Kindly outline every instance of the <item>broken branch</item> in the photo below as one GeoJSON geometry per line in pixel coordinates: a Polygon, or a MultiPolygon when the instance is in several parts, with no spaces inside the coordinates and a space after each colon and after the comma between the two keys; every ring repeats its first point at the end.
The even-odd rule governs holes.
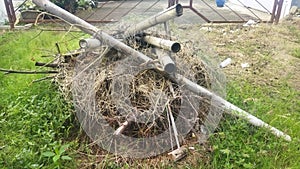
{"type": "Polygon", "coordinates": [[[60,66],[58,64],[48,63],[37,62],[36,61],[35,66],[38,66],[49,67],[53,68],[57,68],[60,66]]]}
{"type": "Polygon", "coordinates": [[[13,73],[24,74],[51,74],[58,73],[58,71],[51,70],[49,71],[30,71],[14,70],[0,68],[0,71],[5,72],[5,74],[13,73]]]}
{"type": "Polygon", "coordinates": [[[46,80],[55,78],[57,76],[49,76],[45,77],[32,81],[32,83],[40,82],[46,80]]]}

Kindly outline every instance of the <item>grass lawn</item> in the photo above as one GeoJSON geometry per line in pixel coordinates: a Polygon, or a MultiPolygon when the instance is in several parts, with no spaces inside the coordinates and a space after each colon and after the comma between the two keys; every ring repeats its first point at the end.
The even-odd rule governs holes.
{"type": "MultiPolygon", "coordinates": [[[[290,26],[280,27],[266,25],[266,27],[251,29],[257,31],[257,36],[249,38],[251,30],[246,30],[241,35],[234,33],[227,38],[218,37],[221,33],[217,31],[206,34],[214,46],[223,45],[216,50],[222,59],[232,55],[234,62],[231,67],[225,68],[224,72],[228,75],[227,94],[227,100],[245,110],[260,118],[271,125],[289,134],[292,138],[292,142],[287,142],[274,136],[267,131],[253,126],[242,120],[237,119],[228,115],[222,120],[218,129],[210,138],[209,143],[210,150],[200,156],[191,154],[184,160],[177,163],[166,161],[158,161],[155,167],[166,168],[281,168],[298,169],[300,165],[300,89],[298,69],[294,69],[299,63],[300,30],[290,26]],[[273,30],[279,38],[287,37],[284,41],[286,46],[282,45],[271,49],[274,39],[270,45],[260,36],[262,32],[268,32],[273,30]],[[238,69],[239,59],[248,58],[247,62],[254,64],[247,71],[238,69]],[[282,63],[281,58],[283,53],[290,56],[288,61],[282,63]],[[238,57],[237,52],[241,53],[244,57],[238,57]],[[231,39],[235,39],[238,43],[232,43],[231,39]],[[263,40],[256,43],[254,39],[263,40]],[[249,39],[239,39],[241,36],[249,39]]],[[[97,154],[97,148],[91,146],[81,130],[74,115],[72,104],[66,101],[56,86],[49,81],[35,83],[31,82],[47,75],[4,74],[0,72],[0,168],[79,168],[83,166],[97,166],[101,168],[131,168],[130,164],[115,163],[115,159],[105,155],[97,154]]],[[[35,61],[51,61],[51,57],[41,58],[42,55],[51,55],[57,53],[55,43],[59,43],[62,53],[78,48],[78,40],[86,35],[82,33],[49,32],[32,29],[25,31],[10,31],[0,35],[0,68],[28,70],[38,69],[34,65],[35,61]]],[[[132,164],[142,167],[154,167],[145,161],[141,161],[145,164],[132,164]]],[[[46,70],[44,67],[37,70],[46,70]]],[[[202,149],[201,145],[195,148],[202,149]]]]}
{"type": "MultiPolygon", "coordinates": [[[[31,82],[46,75],[30,75],[10,74],[6,75],[2,73],[0,75],[0,117],[1,115],[0,126],[1,130],[0,137],[0,168],[39,168],[43,167],[50,168],[54,168],[57,166],[77,166],[70,160],[73,160],[68,153],[75,153],[69,149],[76,141],[67,141],[70,135],[70,131],[74,124],[75,119],[73,113],[72,104],[66,102],[56,87],[48,81],[33,83],[31,82]],[[58,158],[56,161],[53,157],[58,158]]],[[[7,32],[1,35],[0,40],[1,49],[0,54],[0,67],[8,69],[34,70],[38,68],[34,66],[35,60],[47,62],[54,58],[42,58],[39,56],[53,54],[57,53],[55,43],[59,43],[63,52],[77,48],[77,41],[73,41],[84,34],[69,34],[65,37],[65,33],[49,32],[43,32],[34,29],[27,31],[21,31],[7,32]],[[72,44],[74,46],[67,46],[72,44]]]]}

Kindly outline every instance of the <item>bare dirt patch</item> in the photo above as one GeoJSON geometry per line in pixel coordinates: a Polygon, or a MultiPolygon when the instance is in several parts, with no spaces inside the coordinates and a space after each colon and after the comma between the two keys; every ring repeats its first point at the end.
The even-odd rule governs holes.
{"type": "Polygon", "coordinates": [[[299,38],[300,30],[299,28],[300,24],[299,20],[286,21],[277,25],[265,24],[259,24],[249,27],[244,27],[241,25],[213,25],[192,27],[193,31],[196,31],[204,33],[206,38],[210,42],[213,49],[218,55],[218,56],[221,61],[227,58],[232,58],[232,63],[223,69],[229,80],[243,80],[247,79],[247,81],[262,85],[276,85],[280,80],[288,83],[292,86],[299,90],[300,88],[300,76],[298,75],[300,72],[300,59],[293,56],[292,52],[299,47],[300,42],[299,38]],[[243,63],[245,67],[241,67],[243,63]]]}

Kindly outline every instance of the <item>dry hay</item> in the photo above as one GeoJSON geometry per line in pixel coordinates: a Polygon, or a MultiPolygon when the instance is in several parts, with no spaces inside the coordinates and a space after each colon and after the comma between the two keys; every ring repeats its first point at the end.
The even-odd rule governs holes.
{"type": "MultiPolygon", "coordinates": [[[[158,149],[157,152],[150,153],[149,157],[155,155],[165,152],[164,146],[169,147],[168,150],[176,147],[175,136],[172,135],[170,118],[168,113],[171,111],[175,119],[178,131],[183,135],[188,135],[188,138],[178,137],[181,143],[192,136],[191,131],[199,137],[203,134],[200,127],[208,123],[218,123],[218,120],[209,120],[207,116],[217,106],[212,104],[211,98],[207,98],[192,93],[170,79],[168,75],[153,66],[157,59],[149,47],[141,47],[135,42],[129,40],[128,45],[142,52],[153,59],[153,63],[144,63],[138,59],[104,45],[99,49],[85,52],[75,60],[74,73],[67,73],[70,69],[62,71],[68,80],[72,84],[67,87],[71,88],[72,93],[78,118],[89,137],[102,147],[111,152],[117,152],[119,155],[127,157],[135,153],[134,157],[144,157],[143,154],[148,153],[154,147],[158,149]],[[125,137],[138,138],[151,138],[165,133],[171,133],[167,136],[157,137],[158,140],[152,141],[151,145],[147,145],[143,148],[145,152],[135,152],[140,148],[138,144],[131,140],[124,140],[125,137]],[[128,122],[120,137],[122,138],[114,140],[114,132],[124,124],[124,122],[128,122]],[[126,153],[122,154],[116,145],[121,143],[127,145],[126,153]],[[113,139],[115,144],[112,145],[109,139],[113,139]],[[110,136],[106,135],[110,132],[110,136]],[[106,144],[108,141],[110,145],[106,144]]],[[[219,80],[213,74],[213,70],[197,56],[197,50],[193,42],[188,41],[181,44],[183,49],[177,54],[172,54],[172,58],[176,61],[177,73],[181,74],[200,85],[209,89],[216,88],[220,88],[219,80]]],[[[214,116],[221,116],[217,112],[214,116]]],[[[65,81],[63,85],[70,84],[65,81]]]]}

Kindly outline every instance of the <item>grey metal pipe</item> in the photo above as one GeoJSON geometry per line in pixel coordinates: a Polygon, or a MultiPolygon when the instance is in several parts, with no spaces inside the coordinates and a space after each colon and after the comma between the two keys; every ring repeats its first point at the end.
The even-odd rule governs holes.
{"type": "Polygon", "coordinates": [[[176,74],[175,80],[180,84],[184,85],[184,86],[195,94],[204,95],[207,97],[211,98],[217,102],[217,104],[230,111],[226,112],[231,115],[238,117],[247,121],[251,124],[255,126],[264,128],[268,130],[273,134],[278,137],[285,139],[287,141],[291,141],[291,137],[283,132],[272,126],[266,123],[260,119],[245,111],[229,102],[225,100],[224,99],[203,87],[202,87],[179,74],[176,74]]]}
{"type": "MultiPolygon", "coordinates": [[[[122,51],[134,57],[141,59],[146,62],[154,61],[147,56],[139,52],[119,41],[107,34],[99,30],[92,25],[79,18],[66,11],[47,0],[32,0],[36,5],[54,14],[68,22],[76,26],[85,32],[91,34],[102,42],[106,42],[109,46],[113,47],[118,50],[122,51]]],[[[197,94],[205,95],[213,98],[217,101],[224,107],[230,110],[229,114],[242,118],[246,120],[253,125],[265,128],[272,132],[275,136],[283,138],[288,141],[292,141],[290,136],[275,128],[243,110],[234,105],[215,94],[193,82],[183,76],[179,74],[175,74],[175,76],[170,76],[173,80],[179,82],[177,83],[184,85],[188,89],[197,94]]]]}
{"type": "Polygon", "coordinates": [[[131,26],[125,33],[125,36],[131,36],[141,32],[142,31],[158,24],[163,23],[171,19],[181,16],[183,13],[183,9],[182,5],[178,4],[175,5],[151,17],[141,22],[136,25],[131,26]]]}
{"type": "Polygon", "coordinates": [[[166,50],[171,51],[175,53],[180,51],[181,47],[181,45],[177,42],[172,41],[160,38],[159,38],[152,36],[147,35],[143,37],[142,36],[142,40],[157,47],[159,47],[166,50]]]}
{"type": "Polygon", "coordinates": [[[172,74],[176,72],[176,66],[174,62],[169,55],[169,52],[165,52],[165,51],[161,49],[157,49],[156,47],[155,52],[158,57],[158,59],[163,66],[164,71],[170,74],[172,74]]]}
{"type": "Polygon", "coordinates": [[[77,27],[83,31],[89,34],[98,39],[102,42],[116,49],[124,52],[127,54],[137,58],[141,59],[146,62],[151,61],[152,59],[145,55],[135,50],[102,31],[98,29],[94,26],[86,22],[80,18],[57,6],[48,0],[33,0],[33,4],[34,3],[38,6],[53,14],[65,21],[77,27]]]}
{"type": "Polygon", "coordinates": [[[100,40],[93,38],[90,38],[86,39],[81,39],[79,42],[79,46],[84,49],[90,49],[100,47],[102,44],[100,40]]]}

